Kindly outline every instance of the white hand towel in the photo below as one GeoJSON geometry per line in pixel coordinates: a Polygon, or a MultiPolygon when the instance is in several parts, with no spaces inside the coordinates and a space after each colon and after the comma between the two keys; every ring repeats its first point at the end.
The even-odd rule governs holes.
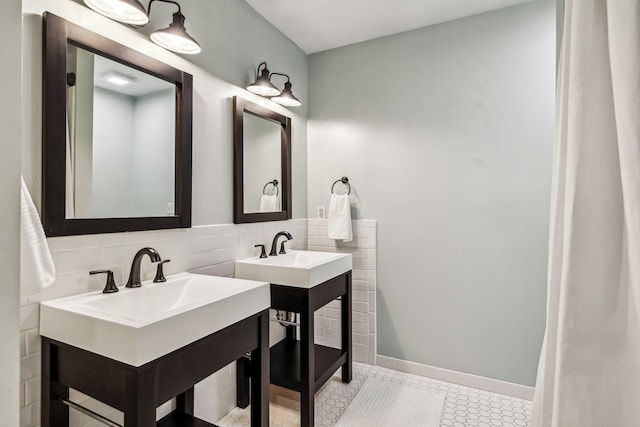
{"type": "Polygon", "coordinates": [[[22,296],[32,295],[40,292],[45,288],[51,285],[55,279],[55,267],[48,246],[45,234],[37,211],[25,183],[23,179],[21,181],[21,277],[20,279],[22,296]]]}
{"type": "Polygon", "coordinates": [[[259,212],[276,212],[280,210],[279,205],[279,199],[277,195],[262,195],[260,201],[260,207],[259,212]]]}
{"type": "Polygon", "coordinates": [[[352,240],[352,232],[351,215],[349,197],[347,194],[342,195],[332,194],[329,206],[328,215],[328,237],[332,239],[341,240],[348,242],[352,240]]]}

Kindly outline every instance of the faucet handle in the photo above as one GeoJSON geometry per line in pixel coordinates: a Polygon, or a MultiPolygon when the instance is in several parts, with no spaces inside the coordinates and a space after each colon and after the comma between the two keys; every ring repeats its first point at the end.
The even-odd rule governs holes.
{"type": "Polygon", "coordinates": [[[166,279],[164,275],[163,269],[163,265],[171,261],[170,259],[166,259],[168,260],[163,260],[158,262],[157,265],[157,269],[155,278],[153,280],[154,283],[166,282],[166,279]]]}
{"type": "Polygon", "coordinates": [[[281,242],[279,254],[286,254],[285,247],[285,243],[289,240],[284,240],[281,242]]]}
{"type": "Polygon", "coordinates": [[[254,247],[261,247],[261,251],[260,258],[267,258],[266,249],[264,244],[256,244],[258,245],[254,245],[254,247]]]}
{"type": "Polygon", "coordinates": [[[90,275],[101,274],[106,274],[107,276],[106,283],[102,293],[114,293],[119,291],[115,283],[113,271],[109,270],[95,270],[93,271],[89,271],[90,275]]]}

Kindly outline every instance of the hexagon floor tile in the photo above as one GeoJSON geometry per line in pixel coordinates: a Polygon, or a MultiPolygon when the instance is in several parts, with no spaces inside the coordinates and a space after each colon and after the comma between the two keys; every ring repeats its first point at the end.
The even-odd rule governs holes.
{"type": "MultiPolygon", "coordinates": [[[[531,408],[531,402],[524,400],[419,376],[361,363],[354,363],[353,381],[349,384],[343,384],[336,375],[316,394],[316,426],[334,426],[368,378],[375,377],[445,395],[439,427],[468,427],[505,427],[528,426],[531,408]]],[[[299,410],[298,393],[271,385],[270,427],[292,427],[299,426],[299,410]]],[[[250,425],[249,411],[236,408],[216,424],[221,427],[244,427],[250,425]]]]}

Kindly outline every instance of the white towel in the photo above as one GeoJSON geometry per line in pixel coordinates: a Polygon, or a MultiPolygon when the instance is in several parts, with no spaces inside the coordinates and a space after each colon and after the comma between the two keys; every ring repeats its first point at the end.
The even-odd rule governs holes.
{"type": "Polygon", "coordinates": [[[335,194],[332,194],[329,206],[328,215],[328,237],[332,239],[341,240],[348,242],[352,240],[352,234],[351,215],[349,198],[348,194],[339,195],[335,194]]]}
{"type": "Polygon", "coordinates": [[[262,195],[260,201],[260,205],[259,212],[276,212],[280,210],[279,205],[279,199],[278,195],[262,195]]]}
{"type": "Polygon", "coordinates": [[[21,286],[21,295],[26,296],[38,293],[53,283],[55,279],[55,268],[47,243],[43,228],[39,216],[25,183],[23,179],[21,181],[21,276],[20,280],[21,286]]]}

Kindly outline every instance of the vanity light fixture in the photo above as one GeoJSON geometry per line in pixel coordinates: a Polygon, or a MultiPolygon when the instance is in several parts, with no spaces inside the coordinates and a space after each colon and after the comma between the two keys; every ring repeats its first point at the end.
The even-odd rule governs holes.
{"type": "Polygon", "coordinates": [[[136,0],[84,0],[85,4],[90,8],[99,13],[111,19],[127,24],[138,26],[144,26],[149,22],[149,18],[147,12],[140,2],[136,0]]]}
{"type": "Polygon", "coordinates": [[[152,4],[156,1],[173,4],[178,7],[178,11],[174,13],[172,23],[167,28],[153,32],[150,37],[154,43],[166,49],[177,53],[188,54],[196,54],[201,52],[201,47],[195,39],[188,34],[184,25],[185,18],[181,11],[181,7],[176,1],[170,0],[150,0],[147,11],[138,0],[83,0],[93,10],[111,19],[139,28],[144,26],[148,23],[152,4]]]}
{"type": "Polygon", "coordinates": [[[292,85],[288,75],[281,73],[275,73],[275,72],[271,75],[278,75],[283,76],[287,78],[284,88],[280,94],[270,99],[280,105],[287,106],[300,106],[301,102],[293,95],[292,90],[292,85]]]}
{"type": "Polygon", "coordinates": [[[162,47],[173,52],[187,54],[197,54],[201,52],[201,48],[199,44],[193,37],[188,34],[184,25],[185,19],[184,15],[182,15],[180,6],[177,2],[170,0],[151,0],[149,4],[149,14],[151,9],[151,5],[156,1],[174,4],[178,7],[178,11],[173,14],[173,20],[169,27],[165,29],[155,31],[150,37],[153,42],[162,47]]]}
{"type": "Polygon", "coordinates": [[[256,81],[247,86],[247,91],[266,97],[271,97],[275,96],[280,95],[281,91],[276,88],[271,82],[270,77],[271,74],[267,68],[266,62],[262,62],[258,67],[256,75],[256,81]],[[264,66],[261,73],[260,72],[260,68],[264,66]]]}
{"type": "Polygon", "coordinates": [[[248,91],[261,96],[271,98],[272,101],[284,106],[300,106],[301,102],[292,94],[292,85],[288,75],[286,74],[276,72],[270,73],[267,67],[266,62],[262,62],[258,67],[256,75],[256,81],[245,87],[248,91]],[[277,88],[271,81],[271,76],[278,75],[288,78],[282,91],[277,88]]]}

